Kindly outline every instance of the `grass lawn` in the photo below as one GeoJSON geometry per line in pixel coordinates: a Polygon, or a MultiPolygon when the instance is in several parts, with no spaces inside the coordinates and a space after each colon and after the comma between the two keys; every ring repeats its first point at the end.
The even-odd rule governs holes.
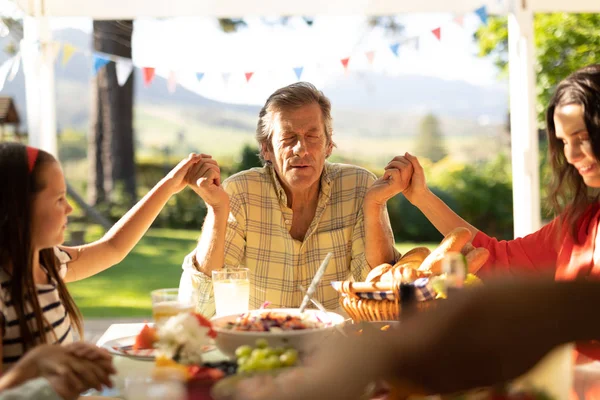
{"type": "MultiPolygon", "coordinates": [[[[69,289],[85,318],[93,318],[146,317],[151,320],[151,310],[150,291],[160,288],[178,287],[181,273],[181,263],[185,255],[194,248],[199,232],[195,231],[163,229],[151,229],[123,262],[91,278],[69,284],[69,289]]],[[[423,245],[433,248],[438,244],[401,243],[396,246],[402,254],[416,246],[423,245]]],[[[91,241],[99,237],[101,233],[95,229],[89,229],[85,240],[91,241]]]]}

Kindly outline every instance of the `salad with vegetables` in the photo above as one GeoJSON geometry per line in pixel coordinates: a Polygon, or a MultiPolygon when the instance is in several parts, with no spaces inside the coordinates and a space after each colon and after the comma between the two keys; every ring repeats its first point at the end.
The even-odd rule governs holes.
{"type": "Polygon", "coordinates": [[[322,320],[315,314],[292,314],[283,312],[267,311],[260,312],[262,313],[250,312],[246,313],[240,316],[233,322],[229,321],[222,328],[238,331],[267,332],[276,332],[311,329],[317,329],[331,326],[331,322],[322,320]]]}

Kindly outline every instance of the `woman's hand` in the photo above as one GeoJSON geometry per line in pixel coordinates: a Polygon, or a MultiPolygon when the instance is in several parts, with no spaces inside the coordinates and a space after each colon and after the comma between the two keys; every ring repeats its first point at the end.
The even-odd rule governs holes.
{"type": "Polygon", "coordinates": [[[409,183],[405,190],[401,193],[414,205],[417,205],[421,199],[425,197],[429,191],[426,182],[426,180],[423,168],[416,157],[407,152],[403,158],[411,164],[413,172],[409,183]]]}

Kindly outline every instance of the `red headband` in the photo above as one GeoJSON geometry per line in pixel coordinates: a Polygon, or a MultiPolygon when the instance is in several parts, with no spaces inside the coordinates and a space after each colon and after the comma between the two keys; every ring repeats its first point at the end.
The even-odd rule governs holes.
{"type": "Polygon", "coordinates": [[[31,174],[33,170],[38,156],[39,150],[39,149],[33,147],[27,146],[26,147],[27,154],[28,160],[28,172],[31,174]]]}

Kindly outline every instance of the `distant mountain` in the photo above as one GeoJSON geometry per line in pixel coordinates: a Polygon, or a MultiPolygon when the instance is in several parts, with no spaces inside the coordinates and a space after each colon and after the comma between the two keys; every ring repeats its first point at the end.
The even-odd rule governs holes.
{"type": "MultiPolygon", "coordinates": [[[[507,89],[501,86],[485,87],[476,86],[460,81],[448,81],[436,78],[412,75],[393,77],[372,73],[360,73],[342,77],[326,85],[322,90],[332,100],[335,130],[350,136],[388,137],[397,136],[415,136],[422,116],[430,112],[439,116],[445,136],[480,135],[481,121],[487,122],[486,135],[492,129],[500,129],[507,116],[507,89]]],[[[168,93],[166,80],[157,75],[150,87],[144,87],[139,70],[136,74],[135,91],[136,119],[150,113],[154,119],[168,116],[172,122],[176,121],[179,127],[198,123],[220,130],[230,130],[251,135],[255,129],[259,106],[231,104],[211,100],[179,86],[175,93],[168,93]],[[161,111],[159,115],[154,112],[157,108],[161,111]]],[[[58,59],[55,67],[57,104],[57,117],[59,129],[70,128],[87,131],[89,124],[92,70],[91,57],[77,52],[64,68],[58,59]]],[[[2,94],[14,97],[24,122],[26,113],[23,73],[19,72],[15,80],[6,84],[2,94]]],[[[70,43],[82,49],[91,49],[91,36],[79,30],[66,29],[53,33],[56,40],[70,43]]],[[[4,53],[0,52],[0,63],[9,57],[4,53]]],[[[7,44],[0,41],[0,49],[7,44]]]]}

